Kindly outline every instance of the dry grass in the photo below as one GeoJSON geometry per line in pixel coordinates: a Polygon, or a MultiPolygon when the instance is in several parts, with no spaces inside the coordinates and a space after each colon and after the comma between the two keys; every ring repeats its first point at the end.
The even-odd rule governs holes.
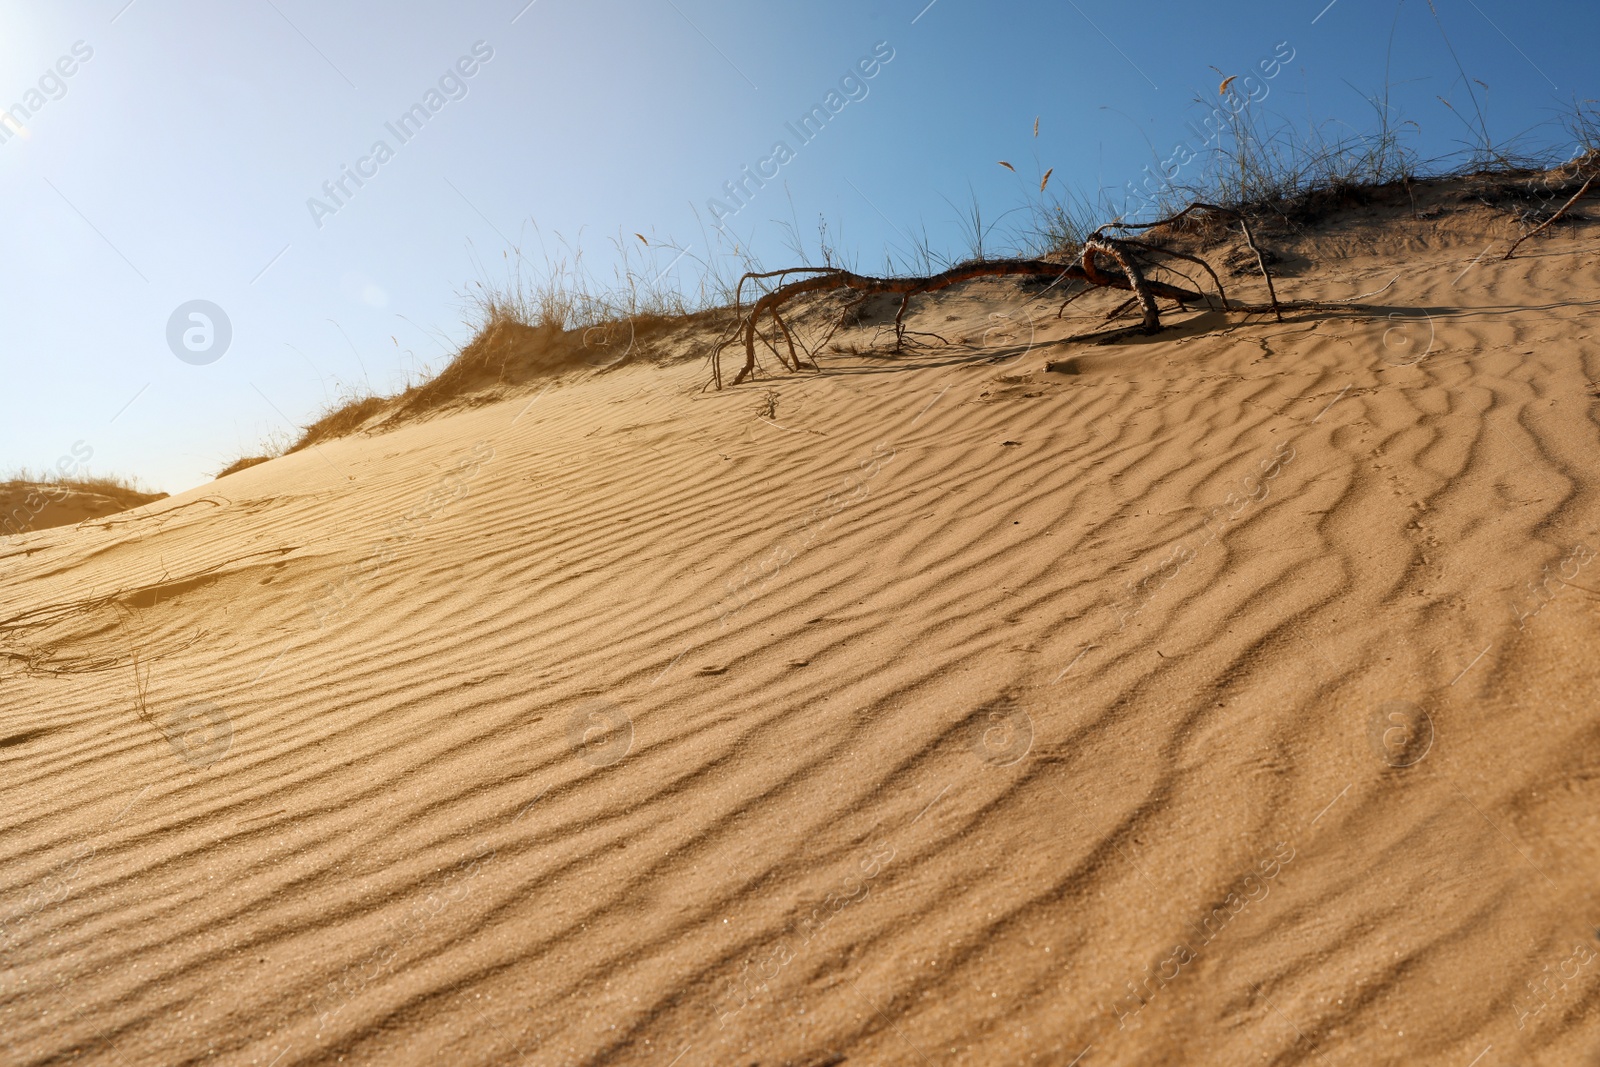
{"type": "MultiPolygon", "coordinates": [[[[610,240],[617,253],[611,279],[599,279],[586,269],[581,248],[557,235],[553,253],[535,229],[544,262],[538,267],[518,247],[504,253],[504,280],[473,282],[462,296],[475,335],[437,374],[394,395],[349,394],[327,408],[294,441],[260,455],[240,456],[216,474],[218,478],[326,440],[403,421],[473,397],[491,398],[506,386],[587,366],[596,370],[642,357],[650,340],[675,329],[727,316],[738,303],[736,279],[764,265],[725,231],[702,235],[709,257],[694,256],[672,244],[652,244],[644,235],[620,233],[610,240]],[[699,280],[667,284],[663,275],[681,263],[677,276],[699,280]]],[[[1309,226],[1349,206],[1413,197],[1417,186],[1446,178],[1478,178],[1476,197],[1491,205],[1511,200],[1530,229],[1545,217],[1537,212],[1552,195],[1578,187],[1593,167],[1572,167],[1552,186],[1551,171],[1509,147],[1489,144],[1481,116],[1467,158],[1422,165],[1403,139],[1416,125],[1394,117],[1386,90],[1369,100],[1375,115],[1372,129],[1330,140],[1319,126],[1305,132],[1256,108],[1222,109],[1227,119],[1215,142],[1192,166],[1192,180],[1163,189],[1152,202],[1157,217],[1196,200],[1240,210],[1273,228],[1309,226]],[[1526,206],[1536,184],[1541,205],[1526,206]]],[[[934,250],[924,231],[910,250],[887,256],[888,273],[929,274],[961,262],[990,258],[996,241],[1025,258],[1072,260],[1096,227],[1123,215],[1105,194],[1094,200],[1049,182],[1054,168],[1043,168],[1027,204],[987,221],[975,195],[961,214],[966,254],[953,257],[934,250]],[[1019,212],[1028,220],[1001,234],[998,224],[1019,212]]],[[[800,263],[833,265],[838,253],[825,220],[820,222],[816,254],[800,239],[798,223],[785,224],[788,248],[800,263]]],[[[1565,125],[1593,160],[1600,145],[1600,114],[1575,102],[1565,125]]],[[[1194,232],[1218,223],[1192,217],[1179,227],[1208,244],[1224,235],[1194,232]]]]}
{"type": "Polygon", "coordinates": [[[649,338],[694,316],[640,312],[624,319],[603,319],[568,328],[561,324],[572,320],[574,306],[565,295],[536,299],[502,290],[483,290],[475,303],[480,320],[473,338],[438,373],[393,395],[350,393],[326,407],[293,441],[260,455],[238,456],[215,474],[219,478],[331,439],[402,422],[474,396],[490,399],[503,387],[588,366],[596,369],[640,357],[649,338]]]}
{"type": "Polygon", "coordinates": [[[286,450],[291,453],[303,449],[321,441],[345,436],[359,429],[369,420],[387,410],[391,400],[374,395],[368,394],[348,397],[328,406],[318,418],[305,428],[296,442],[286,450]]]}
{"type": "Polygon", "coordinates": [[[16,469],[0,482],[0,492],[36,487],[98,494],[120,500],[132,500],[134,505],[163,498],[169,494],[150,489],[137,479],[114,475],[97,476],[89,475],[65,476],[56,471],[34,472],[25,467],[16,469]]]}
{"type": "Polygon", "coordinates": [[[497,307],[473,338],[437,375],[395,398],[397,415],[420,414],[457,398],[543,373],[555,373],[583,363],[584,346],[579,331],[564,330],[550,315],[533,315],[531,323],[497,307]]]}
{"type": "Polygon", "coordinates": [[[234,460],[212,475],[215,480],[266,462],[276,457],[261,455],[259,456],[242,456],[234,460]]]}

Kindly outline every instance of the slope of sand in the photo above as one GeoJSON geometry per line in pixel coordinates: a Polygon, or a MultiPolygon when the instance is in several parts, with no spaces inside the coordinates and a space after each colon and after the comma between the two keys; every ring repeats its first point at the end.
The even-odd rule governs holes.
{"type": "Polygon", "coordinates": [[[922,303],[912,327],[945,338],[894,359],[849,354],[873,338],[871,323],[838,335],[823,372],[711,394],[697,361],[579,374],[381,434],[329,441],[100,524],[30,534],[1,551],[0,1059],[9,1064],[996,1064],[1572,1064],[1600,1058],[1600,750],[1595,307],[1600,275],[1589,225],[1563,226],[1501,263],[1510,223],[1478,206],[1430,218],[1351,219],[1282,247],[1284,296],[1343,300],[1384,286],[1378,305],[1227,324],[1214,314],[1111,346],[1054,343],[1098,325],[1115,298],[1096,293],[1054,319],[1058,295],[981,282],[922,303]]]}
{"type": "Polygon", "coordinates": [[[165,493],[148,494],[109,485],[93,489],[75,485],[14,480],[0,483],[0,537],[13,537],[22,532],[60,527],[117,514],[166,497],[165,493]]]}

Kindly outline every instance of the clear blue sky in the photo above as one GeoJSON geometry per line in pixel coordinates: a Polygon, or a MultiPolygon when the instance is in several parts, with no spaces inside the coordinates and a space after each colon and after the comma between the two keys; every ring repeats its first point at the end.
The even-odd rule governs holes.
{"type": "Polygon", "coordinates": [[[470,334],[458,294],[475,277],[503,278],[507,239],[538,250],[531,227],[581,241],[593,268],[606,271],[610,236],[637,231],[706,252],[707,201],[785,142],[793,153],[729,224],[771,264],[787,260],[779,223],[795,219],[811,238],[819,212],[857,266],[874,271],[911,230],[954,252],[961,244],[958,206],[974,191],[990,217],[1026,203],[1047,166],[1061,188],[1116,190],[1190,134],[1223,73],[1243,75],[1292,49],[1262,106],[1300,125],[1336,120],[1367,126],[1393,28],[1392,104],[1422,128],[1414,143],[1425,157],[1451,152],[1467,132],[1439,97],[1473,114],[1452,47],[1496,138],[1530,131],[1531,141],[1561,151],[1560,110],[1592,93],[1600,5],[1552,0],[1433,0],[1381,0],[1280,0],[1092,5],[1086,1],[862,0],[535,0],[336,4],[304,0],[0,3],[0,106],[37,104],[0,142],[0,190],[9,224],[0,269],[4,303],[0,466],[51,467],[80,440],[94,449],[93,472],[133,474],[168,492],[196,485],[229,458],[310,419],[344,382],[392,391],[410,372],[441,364],[470,334]],[[175,357],[166,338],[173,310],[195,298],[212,301],[228,315],[233,339],[221,359],[198,366],[175,357]],[[843,105],[809,144],[788,130],[882,42],[894,57],[841,89],[843,105]],[[437,110],[405,142],[387,127],[432,89],[437,110]],[[333,199],[322,190],[348,167],[369,174],[333,199]]]}

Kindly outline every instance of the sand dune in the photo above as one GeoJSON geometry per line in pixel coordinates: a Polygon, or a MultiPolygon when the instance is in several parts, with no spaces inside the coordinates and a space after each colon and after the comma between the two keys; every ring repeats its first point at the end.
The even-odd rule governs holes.
{"type": "Polygon", "coordinates": [[[11,538],[25,532],[75,524],[120,513],[166,497],[166,493],[143,493],[107,483],[94,488],[68,483],[44,483],[21,480],[0,483],[0,537],[11,538]]]}
{"type": "Polygon", "coordinates": [[[14,1064],[863,1063],[1571,1064],[1600,1058],[1597,674],[1597,379],[1591,322],[1600,276],[1589,225],[1558,227],[1505,263],[1484,247],[1515,232],[1501,216],[1466,206],[1427,220],[1378,211],[1284,240],[1284,296],[1337,301],[1388,286],[1375,305],[1234,322],[1200,314],[1156,336],[1098,347],[1058,341],[1098,326],[1113,297],[1060,301],[1010,284],[974,284],[927,300],[912,327],[944,338],[896,358],[848,354],[873,328],[843,332],[823,371],[712,394],[697,360],[570,374],[388,432],[329,441],[102,523],[30,533],[0,550],[1,753],[7,786],[0,851],[0,1041],[14,1064]]]}

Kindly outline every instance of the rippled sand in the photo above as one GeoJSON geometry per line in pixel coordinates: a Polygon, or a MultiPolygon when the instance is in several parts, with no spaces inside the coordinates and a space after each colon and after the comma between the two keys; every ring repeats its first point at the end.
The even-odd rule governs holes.
{"type": "Polygon", "coordinates": [[[1283,296],[1334,300],[1389,286],[1375,305],[1246,320],[1197,315],[1158,336],[1098,347],[1055,341],[1099,326],[1112,297],[1079,300],[1057,321],[1058,295],[979,283],[925,302],[912,320],[927,346],[893,359],[829,352],[822,372],[711,393],[696,360],[572,374],[381,434],[327,442],[126,514],[32,534],[0,548],[0,1059],[9,1064],[1002,1064],[1573,1064],[1599,1057],[1600,767],[1595,299],[1600,277],[1588,224],[1563,227],[1499,262],[1511,224],[1470,204],[1426,221],[1377,210],[1287,242],[1283,296]]]}

